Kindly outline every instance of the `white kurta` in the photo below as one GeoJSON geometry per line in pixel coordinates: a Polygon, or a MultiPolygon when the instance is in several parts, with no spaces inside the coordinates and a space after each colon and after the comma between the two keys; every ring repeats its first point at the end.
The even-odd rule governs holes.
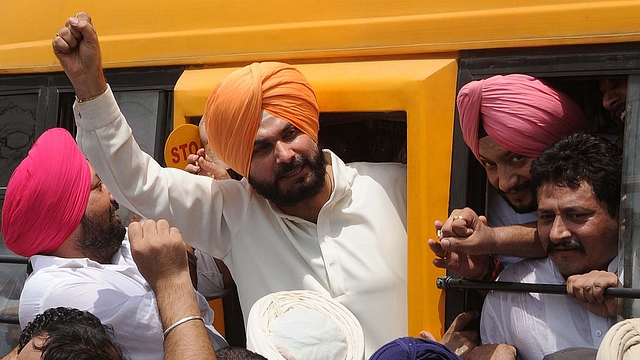
{"type": "MultiPolygon", "coordinates": [[[[483,344],[505,343],[515,346],[522,360],[540,360],[547,354],[571,347],[579,347],[598,348],[608,329],[614,324],[616,319],[600,317],[588,311],[584,305],[567,295],[491,291],[485,299],[481,320],[481,340],[483,344]]],[[[565,280],[549,258],[534,260],[524,260],[508,267],[500,274],[498,281],[553,284],[563,284],[565,280]]],[[[613,260],[608,271],[616,272],[615,266],[617,261],[613,260]]]]}
{"type": "MultiPolygon", "coordinates": [[[[124,240],[120,250],[114,257],[111,264],[101,264],[85,258],[61,258],[52,256],[36,255],[30,258],[34,271],[27,279],[20,299],[19,312],[20,323],[22,328],[37,315],[50,308],[63,306],[89,311],[98,317],[102,323],[113,326],[116,340],[132,359],[162,360],[164,355],[163,344],[163,327],[158,314],[156,299],[154,294],[146,281],[139,272],[132,258],[128,240],[124,240]]],[[[205,298],[196,292],[198,302],[205,324],[212,324],[214,315],[205,298]]],[[[211,325],[206,326],[215,348],[219,348],[227,345],[223,338],[211,325]]]]}
{"type": "Polygon", "coordinates": [[[162,168],[149,156],[141,151],[132,136],[131,132],[110,91],[93,101],[74,105],[78,127],[77,142],[111,192],[121,204],[146,217],[154,219],[166,219],[180,230],[187,243],[225,261],[236,281],[245,321],[253,303],[268,293],[286,290],[314,290],[328,295],[348,308],[359,319],[364,331],[367,357],[380,346],[398,337],[407,335],[407,297],[406,166],[395,163],[378,164],[364,163],[345,165],[338,157],[331,153],[335,189],[319,213],[317,224],[285,214],[254,191],[247,181],[224,180],[216,181],[206,177],[193,175],[181,170],[162,168]]]}

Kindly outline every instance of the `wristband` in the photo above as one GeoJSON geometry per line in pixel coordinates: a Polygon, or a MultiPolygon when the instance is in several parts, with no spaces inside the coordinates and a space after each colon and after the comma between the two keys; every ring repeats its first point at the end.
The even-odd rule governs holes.
{"type": "Polygon", "coordinates": [[[83,103],[91,101],[96,99],[101,96],[105,93],[107,92],[108,88],[106,90],[99,94],[88,98],[82,99],[76,97],[77,101],[77,103],[83,103]]]}
{"type": "Polygon", "coordinates": [[[203,322],[203,325],[205,322],[202,316],[198,316],[194,315],[195,316],[189,316],[181,319],[177,321],[166,329],[163,334],[163,341],[167,339],[166,338],[170,331],[171,331],[178,326],[189,321],[194,320],[199,320],[203,322]]]}

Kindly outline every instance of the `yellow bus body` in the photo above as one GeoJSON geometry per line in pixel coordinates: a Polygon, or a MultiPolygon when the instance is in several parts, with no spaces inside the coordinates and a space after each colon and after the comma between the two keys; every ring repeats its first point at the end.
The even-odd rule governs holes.
{"type": "Polygon", "coordinates": [[[91,14],[100,38],[104,67],[110,69],[173,66],[185,66],[184,71],[174,89],[174,126],[186,123],[190,117],[200,116],[208,94],[216,83],[235,68],[256,61],[283,61],[296,64],[309,80],[317,93],[321,111],[406,111],[407,128],[409,267],[409,335],[415,336],[423,329],[442,334],[444,305],[441,291],[435,288],[435,278],[445,273],[432,265],[426,240],[434,235],[433,221],[447,217],[459,51],[468,50],[563,45],[621,43],[640,41],[640,1],[476,0],[446,1],[403,0],[337,1],[274,0],[198,1],[74,1],[9,0],[3,2],[3,18],[0,24],[0,75],[47,73],[62,71],[51,49],[51,41],[65,19],[81,10],[91,14]]]}
{"type": "Polygon", "coordinates": [[[431,56],[436,53],[456,52],[460,50],[596,43],[629,42],[640,40],[638,20],[640,1],[616,1],[494,0],[430,1],[418,0],[324,1],[274,0],[202,1],[192,0],[151,2],[69,1],[10,0],[4,2],[0,38],[0,73],[24,73],[58,71],[56,60],[51,50],[50,42],[63,20],[79,11],[86,11],[92,15],[101,39],[104,65],[108,68],[173,65],[206,66],[273,60],[318,62],[338,58],[431,56]]]}

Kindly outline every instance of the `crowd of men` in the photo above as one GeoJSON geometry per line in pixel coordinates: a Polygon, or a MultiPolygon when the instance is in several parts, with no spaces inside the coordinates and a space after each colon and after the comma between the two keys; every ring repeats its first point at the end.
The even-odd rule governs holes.
{"type": "MultiPolygon", "coordinates": [[[[446,221],[435,224],[439,239],[427,242],[436,256],[433,264],[475,280],[566,284],[568,296],[527,293],[489,292],[484,301],[479,338],[464,326],[477,315],[462,313],[439,343],[426,331],[422,337],[407,337],[407,204],[406,166],[398,163],[344,163],[337,155],[318,146],[319,110],[313,89],[295,66],[274,62],[255,63],[235,71],[215,87],[206,104],[201,129],[209,148],[192,157],[189,169],[200,177],[183,170],[163,168],[138,146],[104,76],[98,38],[88,13],[69,18],[53,39],[53,48],[78,97],[73,109],[78,129],[75,141],[65,129],[50,129],[40,136],[9,182],[2,214],[2,232],[7,248],[29,258],[33,268],[20,299],[20,323],[29,328],[51,309],[76,308],[100,319],[94,327],[104,342],[94,346],[109,350],[105,358],[158,359],[198,358],[375,359],[421,358],[435,353],[443,359],[540,359],[571,348],[591,349],[593,357],[619,312],[617,300],[603,296],[606,288],[621,286],[616,257],[622,163],[620,149],[612,142],[584,132],[586,118],[572,98],[532,76],[515,74],[474,81],[461,88],[457,103],[464,140],[485,171],[496,196],[492,200],[501,221],[492,223],[469,208],[454,210],[446,221]],[[257,330],[248,331],[250,350],[231,347],[212,325],[214,314],[195,286],[189,265],[193,247],[222,261],[236,281],[245,321],[267,319],[269,338],[263,339],[257,330]],[[115,212],[120,203],[148,220],[124,226],[115,212]]],[[[59,343],[57,320],[71,328],[77,313],[62,313],[4,359],[24,358],[26,349],[45,359],[59,343]]],[[[609,93],[614,84],[602,81],[603,105],[617,120],[624,121],[624,100],[609,93]]],[[[224,281],[217,282],[224,292],[224,281]]]]}

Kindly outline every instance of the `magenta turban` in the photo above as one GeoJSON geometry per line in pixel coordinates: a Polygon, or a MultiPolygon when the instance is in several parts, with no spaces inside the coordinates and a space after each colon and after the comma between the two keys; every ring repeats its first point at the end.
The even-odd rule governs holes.
{"type": "Polygon", "coordinates": [[[572,133],[583,131],[585,127],[585,118],[579,106],[569,97],[563,93],[548,86],[541,81],[528,75],[512,74],[507,76],[498,75],[484,80],[474,81],[463,86],[458,95],[457,102],[463,136],[465,141],[479,161],[478,150],[479,130],[481,125],[486,132],[497,144],[514,153],[535,159],[546,149],[558,140],[572,133]]]}
{"type": "Polygon", "coordinates": [[[61,128],[55,128],[46,131],[39,137],[26,157],[13,172],[8,184],[2,212],[2,233],[7,248],[19,255],[28,257],[37,254],[49,254],[58,248],[78,226],[87,206],[90,193],[92,175],[87,161],[68,131],[61,128]]]}

